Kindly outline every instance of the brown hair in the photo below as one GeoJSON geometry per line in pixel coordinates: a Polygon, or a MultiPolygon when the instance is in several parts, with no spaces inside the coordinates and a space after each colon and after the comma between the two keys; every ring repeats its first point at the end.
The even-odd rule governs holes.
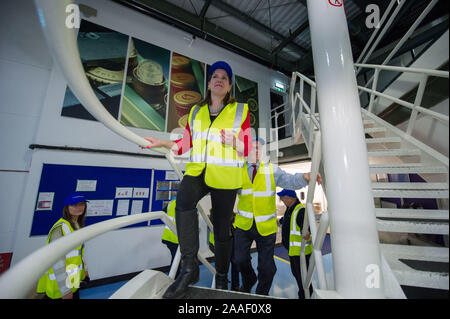
{"type": "MultiPolygon", "coordinates": [[[[212,103],[211,98],[211,92],[208,88],[206,95],[204,99],[197,103],[197,105],[202,106],[206,104],[209,105],[212,103]]],[[[225,106],[232,103],[236,102],[236,100],[234,97],[233,98],[229,92],[224,96],[223,103],[225,106]]]]}
{"type": "MultiPolygon", "coordinates": [[[[74,230],[76,230],[76,229],[72,220],[72,216],[69,211],[68,205],[65,205],[63,209],[63,214],[62,218],[69,222],[74,230]]],[[[84,211],[82,215],[78,216],[78,220],[77,221],[80,228],[83,228],[84,226],[86,212],[87,206],[86,204],[84,211]]]]}

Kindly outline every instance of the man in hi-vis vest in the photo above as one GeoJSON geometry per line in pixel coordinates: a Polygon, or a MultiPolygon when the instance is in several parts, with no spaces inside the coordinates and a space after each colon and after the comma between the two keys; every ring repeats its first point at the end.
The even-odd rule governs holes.
{"type": "MultiPolygon", "coordinates": [[[[296,195],[295,191],[284,189],[282,191],[277,193],[281,201],[285,204],[286,208],[284,215],[280,220],[280,224],[282,228],[282,243],[289,253],[289,259],[292,273],[296,279],[299,288],[298,295],[299,299],[305,299],[304,291],[301,277],[300,258],[303,225],[305,208],[296,195]]],[[[309,261],[312,251],[312,242],[309,230],[305,238],[306,243],[305,250],[306,264],[309,268],[309,261]]],[[[312,294],[312,286],[309,287],[310,295],[312,294]]]]}
{"type": "MultiPolygon", "coordinates": [[[[241,291],[249,293],[257,280],[256,294],[268,295],[276,270],[274,259],[274,251],[277,229],[276,198],[276,186],[291,189],[299,189],[307,186],[310,179],[310,173],[289,174],[285,172],[276,165],[269,162],[261,161],[264,142],[262,138],[253,138],[252,146],[243,170],[243,184],[242,189],[238,191],[238,213],[235,219],[235,259],[242,276],[242,284],[241,291]],[[258,275],[257,277],[251,263],[250,246],[255,240],[258,254],[258,275]]],[[[321,181],[318,175],[319,184],[321,181]]]]}

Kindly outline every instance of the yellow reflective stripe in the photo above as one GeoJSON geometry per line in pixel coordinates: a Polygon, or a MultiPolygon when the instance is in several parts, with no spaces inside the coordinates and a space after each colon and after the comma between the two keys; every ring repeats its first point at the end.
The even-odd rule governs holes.
{"type": "Polygon", "coordinates": [[[270,215],[257,216],[255,217],[255,221],[258,222],[262,222],[270,220],[277,217],[277,214],[275,213],[270,215]]]}
{"type": "Polygon", "coordinates": [[[244,104],[242,103],[238,103],[237,105],[235,117],[232,132],[233,130],[233,134],[236,134],[239,129],[240,129],[242,120],[243,120],[244,110],[244,104]]]}
{"type": "Polygon", "coordinates": [[[66,258],[70,258],[80,256],[81,254],[81,250],[74,250],[70,251],[67,255],[66,253],[66,258]]]}
{"type": "Polygon", "coordinates": [[[276,193],[276,191],[254,191],[253,194],[254,197],[271,197],[275,195],[276,193]]]}
{"type": "Polygon", "coordinates": [[[238,194],[244,196],[244,195],[248,195],[253,194],[253,189],[249,188],[251,189],[240,189],[238,190],[238,194]]]}
{"type": "Polygon", "coordinates": [[[253,218],[253,213],[241,210],[238,209],[238,214],[244,217],[249,218],[253,218]]]}
{"type": "Polygon", "coordinates": [[[66,272],[69,276],[74,275],[81,271],[83,268],[83,264],[81,264],[77,267],[73,267],[68,269],[66,267],[66,272]]]}

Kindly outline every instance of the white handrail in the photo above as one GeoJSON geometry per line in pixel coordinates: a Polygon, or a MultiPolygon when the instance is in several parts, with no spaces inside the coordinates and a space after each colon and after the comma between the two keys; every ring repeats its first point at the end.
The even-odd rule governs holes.
{"type": "MultiPolygon", "coordinates": [[[[404,35],[397,43],[395,47],[391,51],[382,63],[381,65],[386,65],[397,52],[409,38],[419,25],[437,3],[440,0],[431,0],[427,7],[423,11],[409,29],[404,35]]],[[[373,75],[367,82],[365,86],[367,87],[374,79],[373,75]]],[[[397,8],[401,7],[407,0],[403,0],[403,1],[397,8]]],[[[371,53],[361,62],[365,63],[371,53]]],[[[361,68],[359,68],[357,74],[358,74],[361,68]]]]}
{"type": "MultiPolygon", "coordinates": [[[[69,86],[82,105],[86,108],[91,115],[107,127],[120,136],[144,148],[151,145],[148,141],[133,132],[118,122],[104,107],[98,99],[93,91],[85,74],[81,61],[74,29],[66,27],[66,9],[68,5],[73,4],[71,0],[48,1],[46,0],[34,0],[49,50],[55,62],[57,62],[69,86]]],[[[170,164],[175,171],[180,180],[184,177],[180,168],[176,163],[172,152],[164,148],[153,148],[152,150],[165,155],[170,164]]],[[[201,215],[211,232],[213,232],[213,226],[203,207],[199,203],[198,208],[201,215]]]]}
{"type": "Polygon", "coordinates": [[[449,78],[449,71],[445,71],[429,69],[417,68],[405,67],[395,66],[383,65],[363,64],[355,63],[354,65],[357,67],[365,68],[369,68],[383,70],[401,72],[412,73],[427,74],[425,75],[440,77],[449,78]]]}
{"type": "MultiPolygon", "coordinates": [[[[303,224],[302,235],[301,250],[300,255],[301,271],[303,287],[305,295],[308,299],[310,298],[309,291],[314,267],[317,267],[319,286],[320,290],[327,290],[327,285],[326,278],[321,251],[325,235],[323,232],[328,228],[321,227],[319,233],[317,230],[313,205],[317,177],[321,160],[321,136],[320,131],[314,133],[314,148],[312,157],[311,176],[308,186],[308,190],[306,202],[306,207],[303,224]],[[312,260],[310,259],[309,267],[306,267],[306,259],[305,255],[306,241],[305,239],[309,228],[311,235],[313,245],[312,260]]],[[[321,223],[328,223],[328,214],[325,220],[321,221],[321,223]]]]}
{"type": "MultiPolygon", "coordinates": [[[[56,261],[81,244],[97,236],[109,231],[142,222],[157,219],[161,219],[166,226],[176,234],[176,227],[165,212],[159,211],[125,216],[109,220],[91,225],[76,231],[53,242],[43,247],[26,257],[13,267],[0,276],[0,299],[25,298],[38,280],[56,261]]],[[[205,263],[210,270],[215,269],[199,254],[199,258],[205,263]]],[[[176,267],[174,263],[171,267],[176,267]]]]}
{"type": "Polygon", "coordinates": [[[374,28],[374,30],[366,45],[360,55],[357,60],[357,62],[360,62],[363,58],[365,54],[367,49],[369,48],[376,36],[379,30],[381,30],[381,27],[389,14],[394,4],[399,2],[396,0],[391,0],[391,1],[385,12],[382,17],[379,23],[379,27],[378,28],[374,28]]]}

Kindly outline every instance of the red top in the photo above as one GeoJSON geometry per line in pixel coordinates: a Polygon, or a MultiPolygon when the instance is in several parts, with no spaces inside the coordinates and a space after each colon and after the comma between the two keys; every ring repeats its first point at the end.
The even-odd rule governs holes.
{"type": "MultiPolygon", "coordinates": [[[[249,152],[251,145],[251,133],[249,113],[248,113],[246,118],[242,125],[241,124],[241,129],[237,138],[244,143],[244,153],[239,155],[247,156],[249,152]]],[[[178,146],[179,151],[175,154],[180,155],[186,152],[193,147],[192,143],[191,134],[189,123],[187,123],[184,133],[183,137],[175,142],[178,146]]]]}

